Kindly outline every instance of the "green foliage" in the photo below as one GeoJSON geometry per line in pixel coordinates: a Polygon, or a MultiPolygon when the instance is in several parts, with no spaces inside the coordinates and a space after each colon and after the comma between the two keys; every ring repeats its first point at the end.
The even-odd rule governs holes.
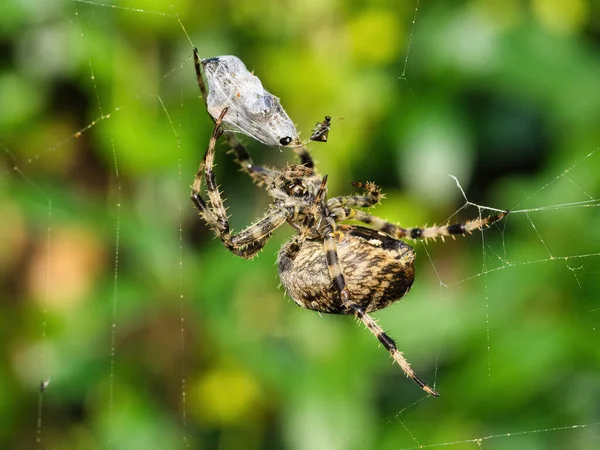
{"type": "MultiPolygon", "coordinates": [[[[44,448],[397,449],[455,442],[452,448],[487,448],[596,448],[599,432],[600,226],[600,127],[600,53],[597,8],[591,1],[415,2],[239,2],[175,0],[72,1],[30,2],[7,0],[0,7],[0,146],[4,155],[0,173],[0,448],[35,448],[38,436],[44,448]],[[441,393],[440,399],[429,399],[395,367],[373,336],[348,317],[322,316],[298,309],[278,287],[274,255],[292,231],[278,231],[257,259],[245,262],[229,253],[202,223],[189,201],[189,188],[213,126],[199,97],[191,55],[195,45],[203,57],[237,54],[281,101],[305,138],[325,114],[334,117],[329,143],[309,145],[322,174],[329,174],[329,195],[352,194],[351,180],[370,180],[382,186],[387,198],[372,213],[407,226],[472,218],[480,212],[473,206],[459,210],[466,202],[450,174],[456,176],[471,203],[519,211],[486,232],[444,243],[414,244],[419,257],[415,287],[400,303],[376,314],[422,378],[441,393]],[[40,380],[52,379],[43,397],[39,393],[40,380]]],[[[233,227],[239,230],[261,214],[269,198],[237,169],[222,145],[218,154],[217,178],[225,193],[233,227]]],[[[279,167],[294,158],[290,152],[264,148],[245,140],[256,161],[279,167]]]]}

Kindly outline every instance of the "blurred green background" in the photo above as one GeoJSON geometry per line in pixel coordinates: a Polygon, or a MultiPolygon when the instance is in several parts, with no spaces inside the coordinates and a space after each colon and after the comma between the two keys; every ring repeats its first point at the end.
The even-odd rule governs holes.
{"type": "MultiPolygon", "coordinates": [[[[93,449],[397,449],[442,444],[458,449],[600,449],[600,54],[600,7],[589,0],[420,1],[259,1],[255,2],[168,0],[44,1],[4,0],[0,12],[0,448],[93,449]],[[348,317],[324,316],[297,308],[278,287],[275,263],[277,249],[291,234],[289,227],[278,232],[255,261],[245,261],[230,254],[201,222],[189,200],[189,187],[210,136],[211,124],[200,99],[191,58],[193,45],[203,57],[237,54],[280,99],[304,136],[327,114],[334,118],[328,144],[310,144],[321,174],[329,174],[330,195],[353,194],[352,180],[371,180],[382,186],[388,198],[372,212],[406,227],[472,218],[480,211],[468,206],[450,173],[458,178],[470,203],[520,211],[487,231],[454,241],[415,245],[418,256],[416,283],[407,298],[375,316],[396,340],[421,378],[441,392],[440,399],[429,398],[403,375],[369,332],[348,317]],[[39,394],[39,382],[52,379],[44,395],[39,394]]],[[[225,193],[233,227],[239,230],[260,215],[270,200],[242,174],[221,145],[216,176],[225,193]]],[[[293,159],[291,152],[264,148],[245,138],[255,160],[278,167],[293,159]]]]}

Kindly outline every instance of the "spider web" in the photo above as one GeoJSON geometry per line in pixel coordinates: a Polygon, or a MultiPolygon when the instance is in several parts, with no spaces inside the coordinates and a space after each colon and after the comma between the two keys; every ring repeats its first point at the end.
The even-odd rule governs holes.
{"type": "MultiPolygon", "coordinates": [[[[0,135],[5,168],[0,170],[0,204],[5,230],[0,262],[3,285],[3,357],[0,384],[7,387],[1,406],[9,432],[0,433],[0,442],[11,448],[52,447],[195,448],[200,445],[245,448],[286,445],[291,448],[549,448],[593,448],[600,438],[598,399],[600,240],[598,235],[600,138],[593,125],[600,106],[592,94],[598,72],[597,52],[567,36],[578,20],[557,22],[551,11],[532,11],[551,31],[542,32],[520,7],[491,11],[474,3],[449,12],[447,4],[416,3],[393,11],[374,8],[345,15],[332,4],[282,13],[265,5],[231,7],[216,3],[130,1],[103,2],[79,0],[56,3],[54,10],[15,1],[4,7],[20,33],[7,32],[1,46],[12,49],[0,81],[5,110],[0,135]],[[415,286],[404,301],[376,315],[421,376],[441,393],[440,399],[426,398],[390,364],[369,334],[344,317],[323,317],[292,308],[276,288],[274,255],[286,236],[276,236],[255,262],[238,261],[213,240],[188,203],[189,187],[211,130],[195,82],[191,50],[196,45],[203,57],[237,53],[278,96],[306,135],[325,114],[333,117],[330,143],[311,147],[334,195],[349,194],[348,182],[367,178],[383,185],[387,198],[373,213],[408,226],[466,219],[501,209],[512,210],[505,221],[463,240],[414,245],[420,258],[415,286]],[[509,135],[535,139],[522,128],[554,129],[553,139],[540,135],[536,146],[491,140],[499,135],[485,126],[499,127],[509,135]],[[469,135],[465,111],[446,111],[445,103],[499,114],[481,120],[469,135]],[[458,72],[474,86],[459,103],[446,92],[458,72]],[[561,61],[538,70],[542,78],[530,81],[524,60],[561,61]],[[314,26],[320,31],[298,43],[291,31],[314,26]],[[539,110],[551,109],[553,124],[538,124],[539,110]],[[577,75],[559,69],[587,64],[577,75]],[[233,36],[246,29],[247,47],[233,36]],[[492,148],[478,158],[467,151],[492,148]],[[563,58],[542,57],[550,48],[563,58]],[[368,45],[354,36],[374,36],[368,45]],[[510,121],[510,112],[525,122],[510,121]]],[[[232,205],[232,220],[238,229],[257,217],[268,201],[223,157],[217,175],[232,205]]],[[[247,144],[257,158],[279,166],[293,155],[247,144]]]]}

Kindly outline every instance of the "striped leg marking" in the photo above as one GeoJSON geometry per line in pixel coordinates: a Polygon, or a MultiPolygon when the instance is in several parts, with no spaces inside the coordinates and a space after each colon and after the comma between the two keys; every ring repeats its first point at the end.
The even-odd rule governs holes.
{"type": "Polygon", "coordinates": [[[444,238],[444,237],[469,234],[474,231],[483,229],[504,218],[510,211],[505,211],[485,217],[479,218],[461,223],[450,224],[441,226],[436,226],[421,228],[405,228],[395,225],[380,218],[352,208],[339,208],[334,211],[338,221],[347,220],[355,220],[369,225],[374,229],[382,232],[396,239],[408,238],[413,239],[434,239],[438,237],[444,238]]]}
{"type": "Polygon", "coordinates": [[[419,379],[402,353],[397,348],[396,344],[393,339],[384,332],[370,316],[357,306],[351,303],[348,289],[346,285],[337,254],[335,241],[333,237],[333,228],[330,226],[330,231],[326,235],[324,242],[324,248],[329,271],[335,288],[340,294],[342,302],[353,311],[355,316],[361,320],[369,330],[373,333],[389,352],[392,357],[399,365],[408,377],[421,387],[425,392],[438,398],[439,394],[419,379]]]}
{"type": "Polygon", "coordinates": [[[225,137],[231,150],[235,155],[235,161],[239,164],[243,171],[250,175],[255,182],[260,185],[274,179],[281,173],[278,171],[261,166],[255,165],[251,157],[243,145],[239,141],[232,132],[226,132],[225,137]]]}
{"type": "Polygon", "coordinates": [[[379,203],[382,198],[384,198],[379,187],[375,184],[371,182],[354,182],[352,185],[366,192],[366,195],[341,196],[332,198],[328,201],[328,207],[331,208],[347,207],[354,208],[354,207],[365,208],[373,206],[379,203]]]}
{"type": "Polygon", "coordinates": [[[367,314],[360,307],[353,306],[354,313],[377,338],[389,352],[393,359],[402,369],[406,375],[410,378],[427,393],[435,397],[439,397],[439,394],[418,378],[408,362],[404,357],[403,353],[398,350],[395,341],[383,331],[383,329],[367,314]]]}
{"type": "Polygon", "coordinates": [[[230,234],[230,228],[226,212],[215,178],[213,170],[215,144],[221,133],[220,124],[228,109],[224,109],[220,116],[217,120],[205,155],[200,165],[192,186],[191,200],[199,211],[201,216],[213,230],[223,243],[232,253],[245,258],[251,258],[262,248],[275,229],[284,224],[287,219],[287,213],[281,210],[275,211],[271,210],[259,221],[234,235],[230,234]],[[208,204],[201,194],[201,188],[204,177],[206,178],[206,187],[209,199],[208,204]]]}
{"type": "Polygon", "coordinates": [[[307,150],[304,146],[296,146],[298,147],[294,147],[294,151],[300,159],[301,164],[308,168],[313,169],[314,167],[314,162],[311,157],[307,150]]]}
{"type": "Polygon", "coordinates": [[[193,52],[195,69],[197,77],[198,84],[201,91],[202,96],[205,102],[207,98],[207,92],[206,87],[202,78],[201,62],[200,59],[197,48],[194,48],[193,52]]]}
{"type": "Polygon", "coordinates": [[[351,306],[350,301],[350,294],[345,281],[341,266],[339,262],[335,240],[333,234],[333,227],[329,225],[325,234],[324,244],[323,242],[329,273],[335,288],[339,293],[343,304],[349,307],[351,306]]]}

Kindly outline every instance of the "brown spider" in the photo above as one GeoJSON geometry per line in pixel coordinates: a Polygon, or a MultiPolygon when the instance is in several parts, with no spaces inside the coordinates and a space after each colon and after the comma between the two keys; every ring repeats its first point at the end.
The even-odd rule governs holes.
{"type": "Polygon", "coordinates": [[[426,393],[437,397],[438,393],[419,379],[394,342],[368,314],[388,306],[406,294],[413,283],[415,251],[401,239],[424,239],[460,235],[481,229],[503,218],[509,211],[461,223],[423,228],[403,228],[357,209],[376,205],[381,199],[380,189],[374,183],[353,183],[354,186],[364,191],[363,195],[343,196],[327,199],[327,176],[321,178],[314,170],[314,164],[307,151],[301,146],[297,151],[303,164],[289,166],[281,171],[255,165],[247,152],[232,133],[224,133],[240,167],[257,183],[264,186],[274,201],[264,216],[255,223],[235,235],[230,232],[228,218],[213,172],[215,144],[223,132],[219,126],[228,109],[224,109],[216,121],[207,151],[201,163],[192,186],[191,199],[202,217],[231,252],[244,258],[251,258],[257,254],[277,228],[287,222],[297,231],[296,235],[281,248],[278,257],[279,276],[287,294],[301,307],[325,313],[353,315],[362,321],[384,346],[408,377],[412,378],[426,393]],[[201,186],[205,177],[209,202],[202,197],[201,186]],[[343,225],[348,220],[358,221],[371,227],[343,225]]]}

